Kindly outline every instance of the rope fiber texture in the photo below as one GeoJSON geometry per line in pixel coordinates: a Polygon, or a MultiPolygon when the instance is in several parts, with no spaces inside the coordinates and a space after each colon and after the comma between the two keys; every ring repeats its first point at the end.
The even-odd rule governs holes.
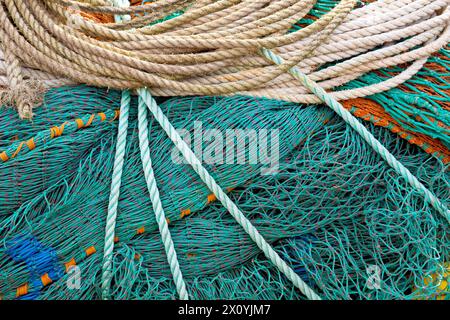
{"type": "MultiPolygon", "coordinates": [[[[361,97],[391,89],[411,78],[431,55],[447,44],[449,36],[449,19],[448,0],[412,0],[378,1],[351,11],[357,0],[341,0],[332,10],[310,25],[294,32],[288,32],[294,24],[306,16],[316,1],[310,0],[271,1],[267,0],[251,1],[228,0],[212,1],[163,0],[125,9],[98,5],[102,2],[87,2],[44,0],[2,0],[0,8],[0,36],[3,43],[10,43],[12,53],[21,57],[24,76],[41,80],[49,86],[71,83],[85,83],[103,87],[123,89],[147,87],[157,96],[246,94],[303,103],[317,103],[321,100],[304,89],[299,89],[295,81],[284,73],[295,65],[334,96],[338,100],[361,97]],[[408,68],[390,80],[364,87],[341,91],[335,89],[369,71],[410,62],[408,68]],[[123,22],[102,24],[84,17],[82,13],[117,14],[131,14],[136,18],[123,22]],[[272,50],[286,61],[282,67],[276,67],[257,53],[262,46],[272,50]],[[161,22],[162,17],[181,9],[184,13],[161,22]]],[[[0,76],[0,85],[9,86],[8,79],[0,76]]],[[[0,62],[0,71],[7,69],[0,62]]]]}

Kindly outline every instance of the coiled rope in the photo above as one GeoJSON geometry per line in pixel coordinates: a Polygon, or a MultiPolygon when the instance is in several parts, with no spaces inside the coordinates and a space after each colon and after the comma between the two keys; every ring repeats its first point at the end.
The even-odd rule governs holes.
{"type": "MultiPolygon", "coordinates": [[[[309,26],[297,32],[287,33],[291,26],[307,14],[315,2],[311,0],[267,1],[244,1],[232,0],[210,1],[159,1],[146,5],[123,9],[100,5],[101,1],[3,0],[0,10],[1,32],[2,42],[11,43],[11,51],[22,60],[24,76],[41,80],[49,86],[74,82],[121,89],[148,87],[157,96],[245,94],[305,103],[317,103],[321,100],[304,88],[298,89],[295,81],[285,74],[289,67],[295,66],[331,93],[338,100],[361,97],[388,90],[409,79],[418,71],[428,57],[446,44],[449,37],[448,25],[449,21],[448,0],[403,0],[375,2],[348,13],[356,1],[343,0],[328,14],[309,26]],[[332,90],[369,71],[404,63],[413,63],[406,70],[393,79],[375,85],[344,91],[332,90]],[[125,23],[99,24],[81,17],[80,12],[144,15],[125,23]],[[282,68],[276,67],[258,54],[260,47],[271,49],[286,61],[282,68]],[[183,7],[185,14],[166,21],[150,25],[169,12],[173,12],[183,7]],[[338,24],[327,39],[318,40],[331,24],[338,24]],[[320,68],[333,61],[337,64],[320,68]]],[[[1,73],[6,67],[0,63],[0,82],[7,86],[9,82],[1,73]]]]}

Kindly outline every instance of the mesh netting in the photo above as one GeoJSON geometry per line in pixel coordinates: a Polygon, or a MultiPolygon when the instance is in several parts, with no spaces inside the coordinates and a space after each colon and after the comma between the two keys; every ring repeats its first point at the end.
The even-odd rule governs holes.
{"type": "MultiPolygon", "coordinates": [[[[444,264],[449,254],[447,224],[410,187],[349,128],[324,107],[314,106],[302,107],[293,103],[243,97],[170,99],[160,105],[176,127],[194,131],[195,121],[202,123],[204,129],[250,129],[279,128],[280,161],[276,172],[264,176],[261,171],[262,164],[215,164],[206,166],[261,233],[306,281],[326,298],[369,299],[441,297],[444,278],[444,264]],[[380,275],[378,283],[371,280],[375,273],[380,275]]],[[[28,283],[26,298],[51,299],[95,299],[101,297],[100,285],[104,235],[117,123],[105,121],[73,133],[50,139],[4,163],[0,172],[5,178],[0,195],[3,205],[0,226],[2,245],[0,251],[0,290],[7,299],[16,298],[18,288],[28,283]],[[68,285],[72,275],[65,270],[73,261],[81,269],[81,288],[75,291],[68,285]],[[44,285],[43,274],[53,281],[44,285]]],[[[188,288],[192,298],[296,299],[302,296],[260,253],[257,247],[220,204],[216,203],[189,165],[174,163],[171,145],[157,124],[150,122],[150,147],[163,202],[188,288]]],[[[131,125],[116,231],[117,238],[114,260],[113,297],[117,299],[167,299],[177,297],[143,179],[136,128],[131,125]]],[[[116,106],[118,94],[78,87],[58,90],[48,94],[46,105],[36,116],[35,124],[20,131],[20,139],[39,133],[47,123],[58,123],[62,117],[61,108],[71,109],[76,99],[73,116],[109,111],[116,106]],[[85,98],[82,102],[77,98],[81,93],[85,98]],[[61,102],[62,93],[68,101],[61,102]]],[[[444,202],[450,198],[448,169],[439,161],[385,130],[368,125],[371,131],[429,188],[444,202]]],[[[8,134],[2,134],[4,141],[11,139],[8,134]]],[[[203,150],[212,144],[202,143],[203,150]]]]}

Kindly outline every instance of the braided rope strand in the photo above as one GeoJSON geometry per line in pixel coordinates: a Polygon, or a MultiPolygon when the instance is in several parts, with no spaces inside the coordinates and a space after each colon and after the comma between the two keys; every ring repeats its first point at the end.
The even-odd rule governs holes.
{"type": "Polygon", "coordinates": [[[282,271],[291,282],[307,297],[312,300],[320,300],[320,297],[306,284],[278,254],[245,216],[236,205],[226,194],[217,183],[215,180],[203,166],[199,160],[179,134],[175,129],[156,102],[147,89],[139,89],[138,92],[142,105],[145,103],[155,118],[178,149],[203,181],[246,232],[264,253],[269,260],[282,271]]]}
{"type": "Polygon", "coordinates": [[[168,227],[168,223],[162,205],[159,192],[154,174],[154,172],[150,155],[148,135],[148,126],[147,111],[145,103],[143,99],[139,99],[138,110],[138,119],[139,141],[141,156],[145,178],[147,185],[156,219],[164,246],[175,284],[181,300],[188,300],[189,298],[186,287],[180,267],[172,238],[168,227]]]}
{"type": "Polygon", "coordinates": [[[106,222],[104,251],[102,281],[102,295],[105,300],[111,298],[109,293],[112,276],[111,264],[112,266],[112,255],[114,248],[115,229],[122,176],[127,140],[127,134],[130,102],[131,96],[129,91],[123,91],[122,96],[119,123],[114,164],[111,185],[111,191],[109,200],[108,211],[106,222]]]}

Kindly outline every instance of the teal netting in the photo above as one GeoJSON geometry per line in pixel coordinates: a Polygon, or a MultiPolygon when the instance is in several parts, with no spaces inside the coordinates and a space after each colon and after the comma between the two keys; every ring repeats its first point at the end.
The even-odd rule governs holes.
{"type": "MultiPolygon", "coordinates": [[[[262,164],[215,164],[206,167],[224,188],[232,188],[231,197],[263,235],[313,288],[326,298],[397,299],[441,295],[441,280],[423,289],[426,277],[441,270],[449,255],[448,226],[422,199],[349,128],[324,107],[314,106],[303,107],[292,103],[242,97],[210,98],[171,98],[160,105],[176,127],[194,131],[194,121],[200,121],[205,129],[249,129],[279,128],[280,161],[277,171],[270,175],[261,175],[262,164]],[[370,286],[371,269],[380,274],[380,286],[370,286]]],[[[13,299],[24,282],[29,284],[27,298],[50,299],[93,299],[101,297],[100,283],[104,235],[117,123],[105,121],[71,134],[58,137],[37,145],[34,150],[22,153],[2,164],[0,172],[4,178],[0,195],[0,202],[4,204],[0,220],[0,290],[6,299],[13,299]],[[74,290],[67,285],[72,274],[65,274],[65,264],[73,259],[80,269],[82,280],[80,289],[74,290]],[[54,282],[44,287],[41,277],[46,273],[54,282]]],[[[188,165],[173,163],[172,146],[156,123],[150,122],[150,147],[164,206],[188,288],[193,298],[300,298],[300,293],[261,256],[257,247],[222,207],[208,199],[209,193],[188,165]]],[[[142,174],[135,122],[131,122],[116,232],[118,238],[114,258],[113,297],[117,299],[175,298],[175,292],[142,174]]],[[[72,110],[74,116],[109,111],[117,107],[118,93],[77,87],[57,90],[48,94],[45,105],[36,116],[34,124],[17,133],[22,140],[36,135],[49,123],[61,123],[64,114],[58,106],[72,110]],[[84,101],[76,100],[76,110],[70,107],[81,93],[84,101]],[[68,100],[61,102],[61,93],[68,100]]],[[[445,202],[450,198],[448,167],[386,131],[368,125],[372,132],[423,182],[445,202]]],[[[12,119],[13,110],[3,110],[4,119],[12,119]]],[[[212,144],[204,143],[203,150],[212,144]]],[[[4,134],[4,141],[11,137],[4,134]]]]}

